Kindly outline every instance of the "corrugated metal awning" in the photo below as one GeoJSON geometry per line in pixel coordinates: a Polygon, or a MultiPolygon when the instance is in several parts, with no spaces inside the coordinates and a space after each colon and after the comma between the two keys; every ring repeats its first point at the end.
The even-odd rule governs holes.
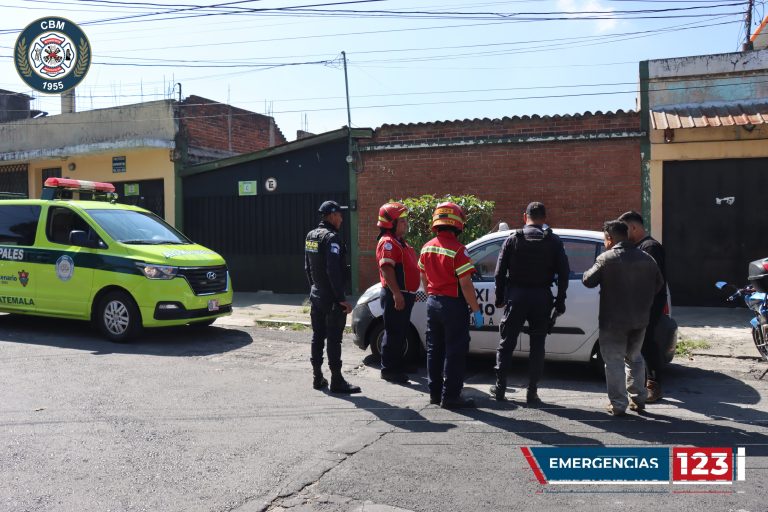
{"type": "Polygon", "coordinates": [[[662,130],[667,129],[696,128],[768,124],[768,101],[751,102],[750,101],[729,103],[689,105],[670,105],[653,108],[651,112],[652,128],[662,130]]]}

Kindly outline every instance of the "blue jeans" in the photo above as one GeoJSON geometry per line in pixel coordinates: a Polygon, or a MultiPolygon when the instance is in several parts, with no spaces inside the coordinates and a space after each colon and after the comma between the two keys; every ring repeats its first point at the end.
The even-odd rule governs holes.
{"type": "Polygon", "coordinates": [[[466,301],[462,298],[430,295],[427,301],[427,331],[426,336],[428,385],[431,397],[445,399],[457,399],[460,395],[464,381],[466,358],[470,342],[469,327],[469,313],[466,301]]]}

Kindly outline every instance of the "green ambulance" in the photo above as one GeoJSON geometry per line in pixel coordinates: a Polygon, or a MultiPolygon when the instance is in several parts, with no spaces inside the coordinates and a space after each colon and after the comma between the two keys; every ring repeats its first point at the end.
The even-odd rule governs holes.
{"type": "Polygon", "coordinates": [[[185,325],[208,326],[219,317],[231,314],[233,293],[225,260],[215,252],[194,243],[154,214],[142,208],[115,203],[114,186],[110,184],[57,178],[48,178],[41,199],[0,199],[0,312],[92,321],[108,339],[118,342],[127,341],[139,335],[143,328],[185,325]],[[91,200],[61,199],[73,195],[91,195],[91,200]]]}

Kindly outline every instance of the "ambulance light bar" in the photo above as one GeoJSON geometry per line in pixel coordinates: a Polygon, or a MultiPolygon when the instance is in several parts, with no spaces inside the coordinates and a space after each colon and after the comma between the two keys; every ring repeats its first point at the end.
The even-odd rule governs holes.
{"type": "Polygon", "coordinates": [[[102,192],[114,192],[115,188],[113,184],[109,183],[98,182],[61,178],[51,177],[45,181],[44,186],[48,187],[73,190],[93,191],[102,192]]]}

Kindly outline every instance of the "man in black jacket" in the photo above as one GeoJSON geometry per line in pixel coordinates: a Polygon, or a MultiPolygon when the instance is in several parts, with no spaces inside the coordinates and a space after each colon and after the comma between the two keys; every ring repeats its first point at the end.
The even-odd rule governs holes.
{"type": "Polygon", "coordinates": [[[495,275],[495,304],[497,308],[504,307],[504,314],[500,326],[500,339],[496,360],[496,383],[489,391],[496,400],[505,400],[507,368],[524,323],[528,321],[530,342],[529,365],[529,380],[526,398],[528,405],[535,406],[542,404],[537,391],[543,368],[545,353],[545,340],[553,307],[559,315],[565,313],[565,302],[570,270],[562,241],[545,225],[546,207],[540,202],[532,202],[527,207],[524,216],[525,226],[511,234],[503,244],[497,263],[495,275]],[[555,300],[550,289],[557,275],[558,292],[555,300]]]}
{"type": "Polygon", "coordinates": [[[625,222],[628,226],[628,233],[629,241],[654,259],[659,267],[664,283],[661,289],[655,296],[650,312],[648,325],[646,329],[642,349],[642,354],[645,360],[647,373],[646,386],[648,393],[647,403],[654,403],[663,397],[661,386],[661,373],[664,362],[662,353],[655,338],[655,331],[667,302],[665,252],[663,246],[656,240],[648,235],[644,227],[642,215],[635,211],[628,211],[620,216],[618,220],[625,222]]]}
{"type": "Polygon", "coordinates": [[[311,361],[314,376],[313,387],[320,390],[329,384],[322,374],[323,353],[326,338],[327,344],[328,363],[331,371],[330,391],[336,393],[359,393],[361,388],[349,384],[342,376],[341,343],[346,320],[346,315],[352,311],[352,306],[345,298],[346,254],[346,246],[340,236],[338,231],[343,221],[341,206],[334,201],[325,201],[318,210],[321,216],[321,224],[307,234],[305,242],[305,270],[310,285],[311,319],[313,331],[311,346],[311,361]]]}

